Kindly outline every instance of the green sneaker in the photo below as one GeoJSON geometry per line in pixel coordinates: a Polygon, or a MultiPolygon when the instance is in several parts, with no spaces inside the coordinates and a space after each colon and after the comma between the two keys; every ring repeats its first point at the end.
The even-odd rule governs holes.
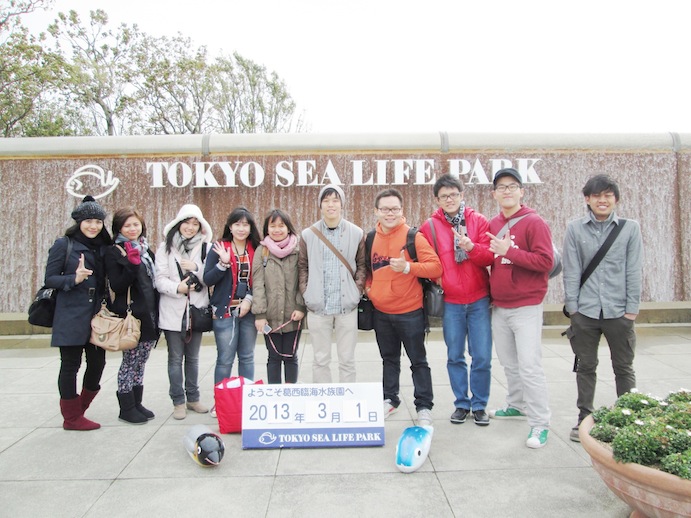
{"type": "Polygon", "coordinates": [[[531,429],[530,433],[526,442],[526,446],[534,449],[543,447],[546,445],[548,434],[548,429],[539,427],[535,427],[531,429]]]}
{"type": "Polygon", "coordinates": [[[489,417],[497,419],[524,419],[527,417],[517,409],[509,406],[505,406],[504,408],[489,411],[489,417]]]}

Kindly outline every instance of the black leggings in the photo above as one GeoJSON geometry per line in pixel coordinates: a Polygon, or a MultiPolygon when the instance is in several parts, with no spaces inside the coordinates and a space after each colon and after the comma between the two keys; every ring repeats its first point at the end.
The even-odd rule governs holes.
{"type": "Polygon", "coordinates": [[[281,366],[284,365],[286,383],[296,383],[298,376],[298,367],[297,346],[299,342],[301,331],[292,331],[281,334],[279,333],[273,333],[264,336],[266,345],[268,350],[267,375],[269,384],[281,384],[281,366]],[[284,357],[280,354],[289,355],[284,357]]]}
{"type": "Polygon", "coordinates": [[[61,364],[58,379],[58,386],[61,399],[73,399],[78,396],[77,387],[77,375],[81,365],[82,357],[82,353],[86,352],[86,367],[82,383],[83,389],[94,391],[100,390],[100,382],[106,362],[106,351],[89,343],[83,346],[59,346],[61,359],[61,364]]]}

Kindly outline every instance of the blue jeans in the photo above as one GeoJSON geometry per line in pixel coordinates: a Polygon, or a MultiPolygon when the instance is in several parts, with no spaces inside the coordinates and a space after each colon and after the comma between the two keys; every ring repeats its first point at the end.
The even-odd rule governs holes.
{"type": "Polygon", "coordinates": [[[411,364],[412,377],[414,386],[414,403],[417,411],[424,408],[433,409],[433,392],[431,374],[426,357],[426,351],[424,343],[424,318],[422,309],[411,312],[402,314],[388,314],[375,310],[374,323],[374,328],[380,352],[383,362],[383,385],[384,399],[390,399],[393,406],[398,407],[400,403],[399,393],[400,385],[399,381],[400,375],[401,347],[402,343],[411,364]]]}
{"type": "Polygon", "coordinates": [[[169,395],[174,405],[184,404],[186,399],[189,402],[197,402],[200,398],[198,382],[199,356],[202,337],[202,332],[192,332],[190,343],[185,343],[185,335],[181,332],[164,330],[168,351],[168,373],[170,386],[169,395]],[[184,363],[184,376],[183,373],[183,361],[184,363]]]}
{"type": "Polygon", "coordinates": [[[217,358],[214,376],[214,383],[217,384],[226,378],[230,377],[236,354],[238,358],[238,375],[249,379],[254,380],[254,351],[257,334],[255,326],[255,316],[251,313],[247,313],[243,318],[232,316],[226,318],[213,320],[213,329],[217,350],[217,358]]]}
{"type": "Polygon", "coordinates": [[[444,337],[448,352],[447,369],[452,389],[456,399],[454,403],[455,407],[473,411],[485,409],[488,401],[491,381],[491,361],[492,349],[491,316],[488,296],[469,304],[463,304],[445,303],[442,325],[444,337]],[[472,360],[469,376],[465,353],[466,337],[468,342],[468,351],[472,360]],[[473,397],[468,396],[469,387],[473,397]]]}

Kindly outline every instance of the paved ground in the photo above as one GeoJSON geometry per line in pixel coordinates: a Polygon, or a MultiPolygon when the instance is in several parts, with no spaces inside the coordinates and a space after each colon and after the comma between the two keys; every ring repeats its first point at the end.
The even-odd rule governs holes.
{"type": "MultiPolygon", "coordinates": [[[[154,420],[140,427],[117,421],[116,378],[119,356],[109,353],[102,391],[86,415],[103,425],[95,432],[68,432],[61,429],[57,389],[58,356],[45,337],[0,337],[0,470],[0,517],[174,517],[178,516],[297,517],[423,516],[428,517],[495,516],[583,516],[626,517],[631,510],[612,495],[596,474],[580,444],[570,442],[567,435],[574,424],[576,391],[570,349],[559,328],[544,328],[544,363],[548,378],[553,419],[548,446],[534,451],[523,445],[529,429],[524,421],[492,422],[489,427],[449,424],[453,401],[445,368],[445,345],[436,331],[427,346],[435,386],[435,433],[429,459],[417,473],[406,475],[397,471],[394,460],[395,443],[403,429],[413,424],[412,386],[407,366],[401,376],[404,408],[386,422],[386,446],[375,448],[272,450],[241,450],[239,435],[225,435],[226,455],[220,466],[206,470],[193,463],[182,446],[182,438],[190,425],[201,423],[217,427],[210,415],[189,415],[185,421],[173,421],[168,391],[165,342],[159,345],[146,368],[145,404],[157,414],[154,420]]],[[[681,387],[691,388],[691,326],[640,326],[636,366],[640,391],[661,395],[681,387]]],[[[358,381],[381,381],[381,363],[372,333],[361,333],[357,354],[358,381]]],[[[202,401],[211,404],[215,350],[209,335],[202,350],[201,373],[202,401]]],[[[607,347],[602,346],[597,405],[610,404],[616,398],[607,347]]],[[[490,408],[502,406],[505,393],[505,377],[495,357],[490,408]]],[[[311,382],[311,348],[307,332],[301,345],[301,382],[311,382]]],[[[264,376],[266,353],[263,344],[257,346],[257,377],[264,376]]]]}

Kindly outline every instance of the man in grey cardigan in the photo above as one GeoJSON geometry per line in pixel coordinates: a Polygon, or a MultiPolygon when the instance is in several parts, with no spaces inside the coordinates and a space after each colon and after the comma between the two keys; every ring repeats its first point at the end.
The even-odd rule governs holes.
{"type": "MultiPolygon", "coordinates": [[[[563,252],[563,279],[565,291],[565,307],[571,318],[571,325],[566,333],[576,356],[576,366],[578,395],[577,404],[579,409],[578,424],[593,411],[598,359],[597,352],[600,338],[603,333],[609,345],[615,378],[617,397],[636,387],[635,372],[633,366],[636,340],[634,321],[639,311],[641,289],[643,245],[638,221],[621,219],[614,213],[620,197],[619,187],[613,179],[603,174],[590,177],[582,190],[588,209],[588,215],[570,222],[567,228],[563,252]],[[613,228],[622,225],[621,231],[602,260],[581,287],[581,276],[613,228]]],[[[577,425],[570,431],[571,441],[579,442],[577,425]]]]}
{"type": "Polygon", "coordinates": [[[339,382],[356,382],[355,367],[355,348],[357,341],[357,309],[364,287],[366,275],[364,233],[362,229],[342,218],[345,201],[344,191],[337,185],[329,184],[320,189],[318,200],[322,218],[311,227],[304,229],[301,234],[298,265],[299,287],[308,310],[307,321],[314,354],[313,367],[313,383],[332,383],[331,366],[332,334],[335,334],[336,345],[339,362],[339,382]],[[324,238],[340,253],[341,258],[325,243],[324,238]]]}

